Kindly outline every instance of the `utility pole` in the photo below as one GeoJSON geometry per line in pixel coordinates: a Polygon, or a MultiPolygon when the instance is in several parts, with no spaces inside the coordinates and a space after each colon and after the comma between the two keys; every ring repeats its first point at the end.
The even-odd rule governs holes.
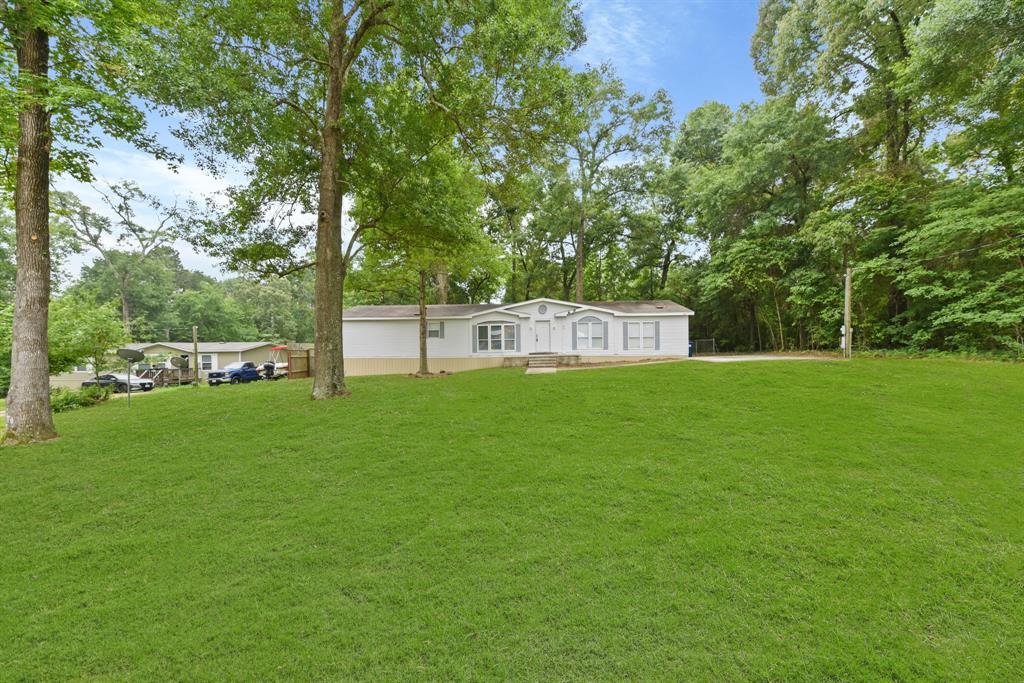
{"type": "Polygon", "coordinates": [[[198,330],[197,326],[192,326],[193,354],[194,382],[194,386],[198,388],[199,384],[199,372],[200,368],[199,364],[198,343],[198,330]]]}
{"type": "Polygon", "coordinates": [[[852,352],[851,301],[851,276],[852,270],[849,266],[846,268],[845,279],[844,314],[844,333],[843,337],[844,343],[843,354],[844,358],[852,358],[852,352]]]}

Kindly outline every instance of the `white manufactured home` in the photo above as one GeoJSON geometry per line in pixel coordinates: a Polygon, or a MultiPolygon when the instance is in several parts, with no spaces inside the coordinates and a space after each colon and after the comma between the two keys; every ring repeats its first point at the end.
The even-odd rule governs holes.
{"type": "MultiPolygon", "coordinates": [[[[690,309],[668,300],[586,302],[576,303],[544,298],[519,303],[427,305],[428,351],[431,372],[463,370],[508,365],[525,365],[531,354],[555,354],[560,364],[595,363],[648,359],[679,358],[688,356],[690,309]]],[[[357,306],[344,311],[344,351],[347,375],[415,372],[418,366],[419,344],[419,310],[417,305],[357,306]]]]}

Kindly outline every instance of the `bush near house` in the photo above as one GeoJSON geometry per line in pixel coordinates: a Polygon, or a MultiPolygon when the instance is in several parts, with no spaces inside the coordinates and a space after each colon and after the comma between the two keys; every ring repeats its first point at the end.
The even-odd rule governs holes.
{"type": "Polygon", "coordinates": [[[84,407],[89,407],[108,400],[112,392],[110,387],[89,386],[78,390],[74,390],[66,388],[56,388],[51,390],[50,395],[52,408],[54,413],[60,413],[84,407]]]}

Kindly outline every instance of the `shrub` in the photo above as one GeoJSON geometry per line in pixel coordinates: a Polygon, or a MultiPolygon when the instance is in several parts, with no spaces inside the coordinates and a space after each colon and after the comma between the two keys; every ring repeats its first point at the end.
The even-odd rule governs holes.
{"type": "Polygon", "coordinates": [[[111,393],[111,389],[95,386],[91,386],[76,390],[61,388],[53,389],[50,396],[53,413],[58,413],[73,410],[77,408],[93,406],[108,399],[111,393]]]}
{"type": "Polygon", "coordinates": [[[1022,362],[1024,356],[1012,350],[961,350],[953,351],[934,349],[854,349],[855,357],[868,357],[906,359],[922,359],[926,358],[939,359],[950,359],[980,361],[1022,362]]]}

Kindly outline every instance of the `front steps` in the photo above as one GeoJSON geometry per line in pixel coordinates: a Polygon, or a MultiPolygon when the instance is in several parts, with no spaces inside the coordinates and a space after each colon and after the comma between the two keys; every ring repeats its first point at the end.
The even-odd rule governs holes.
{"type": "Polygon", "coordinates": [[[528,358],[526,374],[543,374],[556,372],[556,368],[559,362],[559,358],[558,354],[552,353],[531,353],[528,358]]]}

